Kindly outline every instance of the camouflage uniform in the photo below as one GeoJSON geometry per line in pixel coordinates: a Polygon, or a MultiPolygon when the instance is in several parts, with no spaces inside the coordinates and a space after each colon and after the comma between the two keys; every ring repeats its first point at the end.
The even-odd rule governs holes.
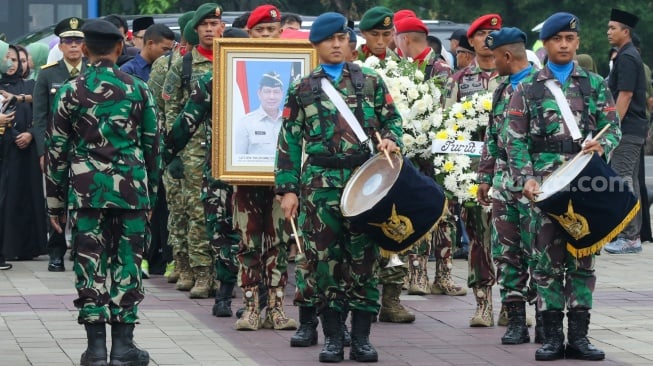
{"type": "MultiPolygon", "coordinates": [[[[202,290],[210,278],[210,269],[213,265],[212,251],[209,246],[203,206],[200,198],[204,165],[207,152],[203,144],[206,138],[205,133],[202,129],[193,137],[180,155],[184,168],[183,179],[181,179],[181,206],[175,227],[170,227],[172,235],[181,240],[179,248],[175,250],[175,254],[183,256],[187,253],[190,267],[193,273],[189,282],[182,289],[190,289],[187,285],[200,279],[202,290]]],[[[190,94],[190,88],[182,86],[183,57],[179,57],[173,63],[166,76],[162,93],[165,103],[166,125],[171,126],[180,113],[190,94]]],[[[199,53],[196,47],[192,49],[192,60],[190,82],[190,86],[194,85],[201,76],[212,69],[212,62],[199,53]]],[[[204,291],[199,291],[197,295],[204,298],[204,291]]],[[[195,282],[195,288],[200,287],[195,282]]]]}
{"type": "Polygon", "coordinates": [[[143,250],[149,237],[147,213],[155,204],[161,165],[159,150],[160,139],[154,100],[144,82],[121,71],[110,61],[102,60],[91,66],[78,78],[63,86],[55,97],[59,102],[53,106],[54,119],[47,132],[47,193],[50,216],[62,216],[67,206],[70,213],[73,240],[78,252],[74,266],[78,296],[74,303],[79,310],[78,322],[87,324],[108,322],[134,324],[137,320],[137,306],[144,298],[140,269],[143,250]],[[107,268],[111,275],[111,289],[105,287],[107,268]],[[69,185],[64,184],[69,177],[69,185]]]}
{"type": "MultiPolygon", "coordinates": [[[[540,179],[549,174],[574,155],[576,151],[565,152],[535,148],[545,137],[552,141],[570,140],[555,99],[546,87],[541,101],[529,100],[527,96],[535,83],[554,78],[547,65],[539,73],[524,80],[515,91],[509,105],[507,115],[507,130],[505,146],[508,158],[508,167],[516,185],[522,184],[529,178],[540,179]],[[541,111],[544,121],[540,121],[536,107],[541,111]]],[[[538,295],[538,308],[542,311],[561,311],[565,308],[587,310],[592,308],[592,294],[595,284],[594,255],[575,259],[566,249],[566,237],[558,226],[545,214],[536,208],[531,211],[533,223],[533,230],[536,234],[533,246],[533,278],[536,283],[538,295]]],[[[586,119],[579,122],[579,128],[583,137],[591,131],[598,131],[608,124],[610,127],[599,140],[607,157],[617,145],[621,135],[613,99],[605,83],[601,77],[575,65],[570,77],[561,87],[576,118],[581,119],[585,106],[580,88],[580,78],[588,78],[593,94],[588,98],[589,108],[586,119]]]]}
{"type": "MultiPolygon", "coordinates": [[[[321,66],[308,76],[291,86],[288,92],[284,112],[284,123],[280,134],[275,176],[276,193],[293,192],[300,197],[299,224],[303,233],[306,261],[298,273],[304,279],[303,298],[311,301],[315,306],[332,308],[343,313],[347,304],[354,310],[376,313],[379,309],[379,295],[375,273],[379,249],[365,234],[349,232],[340,210],[340,200],[344,186],[355,168],[363,163],[369,153],[366,144],[360,143],[350,128],[323,92],[313,94],[310,80],[327,77],[321,66]],[[346,157],[357,158],[360,162],[341,168],[323,167],[326,163],[319,160],[317,156],[337,162],[346,157]],[[307,162],[302,169],[302,143],[308,156],[307,162]]],[[[372,135],[379,130],[383,138],[388,138],[399,143],[401,134],[401,117],[393,104],[384,82],[370,69],[362,68],[364,80],[362,112],[364,117],[361,123],[368,135],[372,135]]],[[[357,102],[350,72],[351,63],[346,66],[341,77],[334,86],[343,94],[346,102],[352,110],[356,109],[357,102]]]]}
{"type": "MultiPolygon", "coordinates": [[[[513,92],[511,81],[507,77],[502,84],[494,91],[492,113],[485,135],[485,141],[478,170],[478,178],[479,184],[485,183],[493,187],[491,221],[491,244],[494,260],[497,265],[497,275],[500,286],[501,303],[515,301],[524,302],[534,297],[528,283],[529,277],[529,267],[533,231],[530,224],[530,203],[522,194],[522,186],[515,183],[509,173],[507,157],[505,150],[507,127],[505,112],[513,92]]],[[[537,68],[531,67],[529,74],[537,72],[537,68]]]]}

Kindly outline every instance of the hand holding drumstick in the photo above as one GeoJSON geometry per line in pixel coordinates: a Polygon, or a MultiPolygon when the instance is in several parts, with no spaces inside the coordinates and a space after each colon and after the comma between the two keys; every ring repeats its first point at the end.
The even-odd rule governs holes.
{"type": "Polygon", "coordinates": [[[389,139],[383,139],[378,131],[374,134],[378,141],[377,148],[379,151],[383,151],[392,169],[394,169],[394,165],[390,156],[390,152],[398,152],[399,149],[395,142],[389,139]]]}

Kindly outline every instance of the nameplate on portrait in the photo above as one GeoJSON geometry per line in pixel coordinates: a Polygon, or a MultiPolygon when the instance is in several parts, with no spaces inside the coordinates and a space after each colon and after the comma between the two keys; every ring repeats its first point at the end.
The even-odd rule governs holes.
{"type": "Polygon", "coordinates": [[[447,139],[437,139],[433,141],[431,150],[433,154],[434,153],[455,154],[461,154],[475,156],[480,156],[483,146],[484,142],[480,141],[463,140],[447,139]]]}

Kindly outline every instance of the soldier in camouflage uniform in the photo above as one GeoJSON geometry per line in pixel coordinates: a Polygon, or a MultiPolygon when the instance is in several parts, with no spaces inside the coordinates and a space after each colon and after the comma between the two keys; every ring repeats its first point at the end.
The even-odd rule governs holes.
{"type": "Polygon", "coordinates": [[[368,340],[373,315],[379,311],[377,280],[375,273],[378,263],[379,249],[365,234],[350,232],[340,210],[340,201],[344,186],[354,170],[369,158],[370,152],[367,144],[359,141],[351,128],[319,86],[323,77],[335,86],[369,137],[378,131],[383,139],[377,146],[377,150],[398,151],[397,144],[402,134],[401,118],[382,79],[370,69],[344,62],[348,45],[347,19],[338,13],[324,13],[315,20],[311,28],[309,39],[316,49],[321,65],[289,88],[284,111],[284,121],[280,135],[275,174],[275,187],[277,194],[282,195],[281,204],[287,220],[293,220],[299,211],[299,225],[303,234],[305,261],[302,265],[303,298],[311,301],[313,306],[300,306],[300,318],[302,322],[315,316],[314,309],[319,309],[325,340],[324,346],[319,356],[320,362],[338,362],[344,359],[343,343],[344,335],[342,315],[350,307],[352,311],[352,323],[350,359],[362,362],[376,362],[379,356],[368,340]],[[362,96],[356,98],[355,85],[360,85],[362,96]],[[302,168],[302,149],[308,157],[302,168]]]}
{"type": "MultiPolygon", "coordinates": [[[[167,244],[173,249],[173,253],[176,257],[179,252],[180,243],[185,242],[186,236],[179,238],[180,231],[175,228],[180,227],[184,227],[188,224],[184,222],[179,223],[178,220],[182,220],[187,216],[182,212],[183,208],[181,204],[181,181],[172,177],[170,170],[166,170],[162,175],[162,180],[165,188],[166,200],[169,212],[168,221],[168,237],[167,244]]],[[[171,66],[175,61],[186,53],[186,44],[192,43],[182,35],[182,41],[179,47],[175,49],[170,53],[159,58],[153,62],[148,85],[155,99],[158,108],[159,120],[165,124],[166,120],[165,115],[165,101],[162,94],[166,75],[171,66]]],[[[182,32],[187,24],[194,15],[194,11],[190,11],[179,17],[178,23],[182,32]]],[[[179,278],[179,273],[176,268],[167,276],[168,283],[176,283],[179,278]]],[[[177,167],[177,171],[181,170],[183,176],[183,164],[179,157],[176,162],[171,164],[173,172],[175,167],[177,167]]],[[[167,130],[170,126],[166,125],[162,126],[167,130]]],[[[198,40],[194,39],[194,44],[197,44],[198,40]]]]}
{"type": "MultiPolygon", "coordinates": [[[[473,289],[477,305],[476,312],[470,320],[470,326],[490,327],[494,325],[492,301],[492,286],[496,283],[495,269],[492,258],[490,242],[489,214],[479,205],[470,202],[469,206],[463,206],[461,216],[469,237],[468,287],[473,289]]],[[[501,81],[495,69],[494,57],[492,51],[488,49],[484,42],[486,37],[490,32],[501,28],[501,17],[496,14],[488,14],[480,17],[474,21],[467,31],[467,36],[475,51],[476,57],[473,63],[467,67],[455,73],[449,80],[446,87],[445,106],[448,108],[465,96],[470,96],[476,93],[493,92],[501,81]]],[[[453,216],[449,215],[439,225],[438,240],[449,240],[455,237],[455,222],[453,216]]],[[[452,201],[450,205],[450,212],[455,212],[451,206],[456,204],[452,201]]],[[[476,140],[480,140],[484,136],[472,136],[476,140]]],[[[452,246],[447,244],[448,249],[452,246]]]]}
{"type": "MultiPolygon", "coordinates": [[[[204,145],[205,134],[202,129],[193,138],[180,155],[183,165],[183,173],[178,175],[170,171],[171,175],[181,178],[181,209],[177,212],[182,215],[171,229],[174,236],[183,240],[174,254],[180,275],[175,288],[184,291],[190,290],[190,298],[207,298],[214,287],[213,274],[213,258],[207,234],[204,211],[200,196],[201,192],[204,163],[207,151],[204,145]]],[[[220,6],[214,3],[207,3],[200,6],[185,28],[185,33],[197,35],[199,44],[191,50],[190,54],[175,60],[166,76],[162,94],[165,101],[166,125],[170,126],[180,113],[190,94],[191,88],[198,79],[212,68],[213,50],[213,38],[221,36],[225,25],[221,20],[222,10],[220,6]],[[185,75],[188,71],[184,64],[188,62],[187,57],[192,59],[189,78],[185,75]]]]}
{"type": "MultiPolygon", "coordinates": [[[[533,230],[530,226],[530,209],[528,200],[521,194],[522,186],[516,185],[509,173],[505,149],[506,133],[505,112],[515,87],[524,78],[538,71],[528,61],[525,50],[526,36],[522,31],[516,28],[504,28],[493,32],[486,38],[486,45],[494,53],[497,72],[502,76],[508,76],[494,92],[491,117],[487,127],[478,172],[479,187],[477,193],[478,201],[485,206],[491,206],[491,242],[493,257],[498,268],[497,276],[500,287],[501,303],[507,308],[508,328],[502,339],[502,344],[518,344],[530,342],[526,319],[525,303],[532,299],[532,292],[529,286],[529,266],[533,230]],[[489,187],[493,187],[492,199],[488,198],[489,187]]],[[[536,341],[542,341],[537,335],[541,328],[536,326],[536,341]]]]}
{"type": "MultiPolygon", "coordinates": [[[[425,80],[437,78],[436,82],[444,83],[451,74],[451,68],[440,60],[432,48],[428,46],[427,37],[428,29],[420,19],[415,17],[407,17],[395,22],[395,42],[403,57],[409,57],[424,70],[425,80]]],[[[428,257],[435,237],[432,233],[414,245],[408,257],[409,275],[409,283],[408,294],[425,295],[431,293],[427,270],[428,257]]],[[[450,276],[441,276],[445,272],[441,269],[446,260],[440,255],[444,252],[450,254],[451,251],[436,250],[436,264],[440,270],[434,282],[441,284],[441,287],[450,287],[445,281],[453,282],[450,276]]],[[[421,158],[417,163],[423,173],[431,177],[435,176],[433,165],[421,158]]],[[[467,291],[455,292],[450,294],[463,294],[467,291]]]]}
{"type": "MultiPolygon", "coordinates": [[[[510,174],[518,185],[523,182],[523,195],[530,200],[534,200],[540,191],[539,180],[551,173],[578,153],[594,152],[607,157],[618,144],[621,136],[614,102],[605,82],[602,78],[579,67],[572,61],[579,44],[578,29],[580,20],[570,13],[556,13],[546,20],[540,33],[550,61],[538,73],[524,79],[514,92],[509,104],[507,114],[507,130],[505,146],[510,174]],[[579,142],[572,139],[553,94],[543,83],[550,79],[560,87],[568,102],[581,134],[585,136],[609,126],[608,130],[597,140],[589,140],[581,146],[579,142]]],[[[533,246],[533,278],[537,286],[538,306],[542,316],[545,337],[543,346],[535,352],[535,360],[552,360],[564,358],[598,360],[605,358],[604,352],[590,344],[587,335],[592,298],[596,278],[594,272],[594,255],[575,258],[565,249],[567,240],[563,230],[547,215],[536,208],[532,209],[533,230],[536,234],[533,246]],[[568,310],[568,343],[565,348],[562,322],[565,305],[568,310]]]]}
{"type": "MultiPolygon", "coordinates": [[[[390,59],[399,60],[399,56],[388,47],[393,40],[394,24],[392,20],[394,15],[390,10],[384,7],[378,6],[368,10],[361,19],[359,26],[362,35],[367,42],[358,49],[358,56],[360,61],[364,61],[371,56],[377,56],[383,63],[390,59]]],[[[408,270],[405,265],[390,267],[386,267],[389,259],[381,257],[378,275],[380,281],[383,286],[382,293],[381,309],[379,315],[379,320],[383,322],[406,323],[414,322],[415,315],[402,306],[399,299],[404,281],[408,275],[408,270]]],[[[406,262],[405,257],[402,262],[406,262]]]]}
{"type": "Polygon", "coordinates": [[[63,232],[59,222],[65,222],[66,207],[69,211],[72,239],[77,251],[74,267],[78,297],[73,303],[79,309],[78,322],[86,326],[88,346],[81,359],[81,365],[106,365],[107,356],[105,323],[112,323],[111,364],[148,365],[149,354],[133,345],[133,328],[138,319],[137,307],[144,297],[140,267],[143,251],[149,238],[149,213],[155,205],[161,166],[159,150],[160,138],[154,99],[144,82],[119,70],[115,63],[122,49],[123,35],[110,23],[103,20],[90,20],[83,27],[85,43],[82,48],[91,65],[83,74],[63,86],[57,94],[53,110],[53,122],[48,127],[46,138],[47,150],[47,195],[50,220],[57,233],[63,232]]]}

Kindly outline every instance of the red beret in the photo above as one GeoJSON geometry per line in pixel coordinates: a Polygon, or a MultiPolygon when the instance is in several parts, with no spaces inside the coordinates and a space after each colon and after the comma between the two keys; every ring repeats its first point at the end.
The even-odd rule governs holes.
{"type": "Polygon", "coordinates": [[[409,32],[419,32],[423,33],[428,34],[428,29],[424,23],[419,18],[413,17],[408,17],[395,22],[395,30],[397,34],[409,32]]]}
{"type": "Polygon", "coordinates": [[[396,22],[406,18],[412,17],[417,18],[417,15],[412,10],[408,9],[404,9],[398,11],[394,13],[393,20],[393,22],[396,22]]]}
{"type": "Polygon", "coordinates": [[[482,29],[497,30],[501,30],[502,21],[501,16],[497,14],[488,14],[480,17],[475,20],[467,30],[467,37],[469,38],[473,37],[474,33],[478,30],[482,29]]]}
{"type": "Polygon", "coordinates": [[[258,24],[263,23],[273,23],[281,21],[281,14],[279,10],[275,6],[271,5],[261,5],[254,9],[248,19],[246,27],[249,29],[251,29],[258,24]]]}

